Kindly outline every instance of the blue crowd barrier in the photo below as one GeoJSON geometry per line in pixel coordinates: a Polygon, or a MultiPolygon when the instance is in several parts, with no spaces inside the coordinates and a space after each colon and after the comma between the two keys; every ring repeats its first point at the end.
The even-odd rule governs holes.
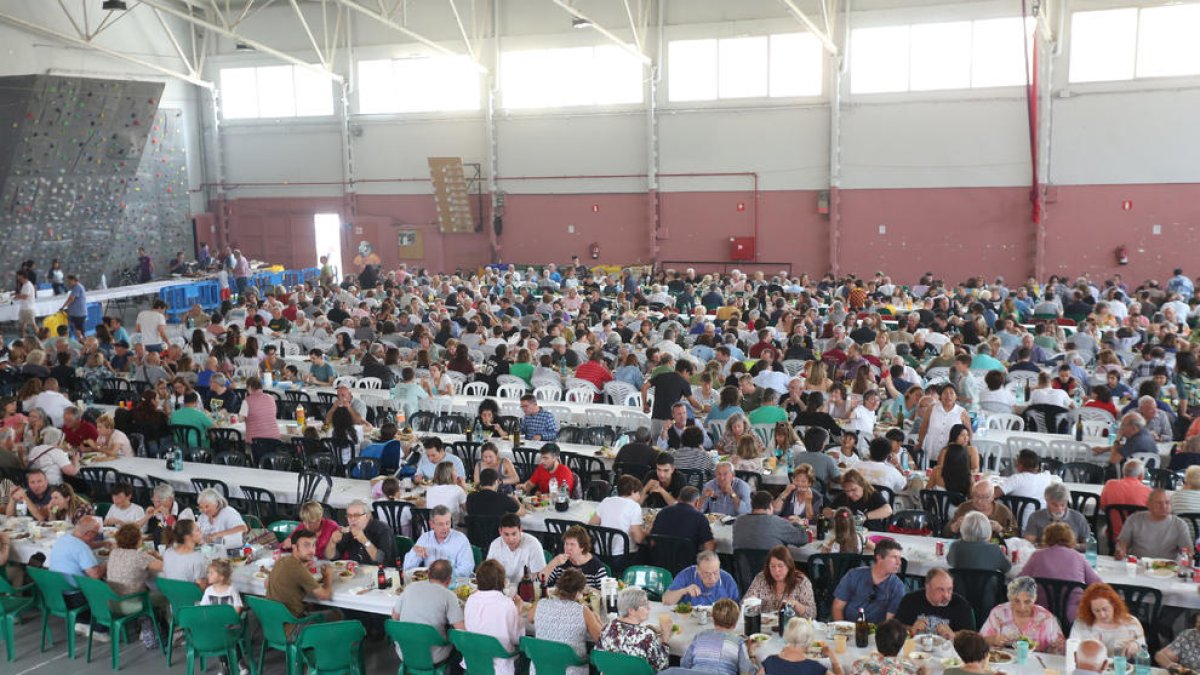
{"type": "Polygon", "coordinates": [[[101,323],[103,316],[102,304],[98,302],[91,302],[86,305],[87,313],[84,326],[85,328],[85,335],[89,336],[94,335],[96,326],[101,323]]]}
{"type": "MultiPolygon", "coordinates": [[[[169,286],[160,290],[159,297],[168,304],[167,312],[168,322],[177,322],[197,302],[205,312],[215,311],[221,306],[220,284],[213,279],[169,286]]],[[[257,272],[249,278],[249,283],[259,290],[261,297],[271,293],[276,286],[294,287],[319,277],[319,270],[315,268],[307,268],[300,270],[287,270],[279,272],[257,272]]],[[[97,304],[96,321],[100,316],[99,305],[97,304]]],[[[89,320],[91,316],[91,308],[89,304],[89,320]]],[[[89,332],[93,326],[89,325],[89,332]]]]}

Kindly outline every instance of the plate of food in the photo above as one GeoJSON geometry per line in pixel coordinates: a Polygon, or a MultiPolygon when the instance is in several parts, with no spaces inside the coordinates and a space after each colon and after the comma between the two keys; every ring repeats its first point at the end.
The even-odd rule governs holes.
{"type": "Polygon", "coordinates": [[[749,641],[756,643],[760,643],[768,641],[770,638],[770,636],[764,633],[755,633],[747,637],[749,641]]]}
{"type": "Polygon", "coordinates": [[[267,579],[269,575],[269,569],[265,566],[260,566],[258,570],[255,572],[254,577],[257,579],[263,580],[267,579]]]}
{"type": "Polygon", "coordinates": [[[338,573],[338,577],[344,580],[346,580],[354,578],[355,574],[347,569],[338,573]]]}
{"type": "Polygon", "coordinates": [[[673,611],[677,614],[683,615],[687,615],[691,614],[694,608],[690,603],[686,602],[680,602],[675,606],[673,611]]]}
{"type": "Polygon", "coordinates": [[[761,622],[763,626],[769,626],[777,624],[778,620],[778,612],[771,612],[769,613],[765,612],[761,614],[761,622]]]}
{"type": "Polygon", "coordinates": [[[1176,570],[1173,564],[1169,567],[1154,567],[1153,565],[1146,571],[1146,575],[1155,578],[1170,578],[1176,576],[1176,570]]]}
{"type": "Polygon", "coordinates": [[[835,621],[831,623],[836,634],[851,636],[855,634],[855,625],[853,622],[845,621],[835,621]]]}
{"type": "Polygon", "coordinates": [[[408,571],[408,575],[411,581],[423,581],[428,580],[428,568],[424,567],[417,567],[408,571]]]}
{"type": "Polygon", "coordinates": [[[922,666],[925,662],[931,658],[929,653],[918,651],[912,651],[906,657],[911,661],[915,662],[918,666],[922,666]]]}
{"type": "Polygon", "coordinates": [[[1014,662],[1014,656],[1011,652],[996,650],[991,650],[989,653],[989,659],[991,664],[1006,664],[1014,662]]]}
{"type": "Polygon", "coordinates": [[[949,656],[941,660],[941,663],[944,668],[955,668],[959,667],[963,665],[963,661],[959,657],[955,656],[949,656]]]}

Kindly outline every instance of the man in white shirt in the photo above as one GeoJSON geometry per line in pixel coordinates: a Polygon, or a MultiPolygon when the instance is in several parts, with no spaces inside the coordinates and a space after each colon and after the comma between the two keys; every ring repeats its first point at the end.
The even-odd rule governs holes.
{"type": "Polygon", "coordinates": [[[47,378],[44,385],[45,389],[34,398],[34,408],[43,409],[55,427],[62,428],[63,424],[63,412],[72,405],[71,401],[58,390],[59,386],[56,378],[47,378]]]}
{"type": "Polygon", "coordinates": [[[167,307],[166,303],[160,299],[154,299],[151,309],[141,311],[138,315],[136,320],[141,338],[141,342],[148,352],[161,352],[169,341],[166,331],[166,319],[165,315],[167,307]]]}
{"type": "Polygon", "coordinates": [[[110,493],[112,505],[104,518],[104,526],[119,526],[127,523],[140,524],[146,515],[143,507],[132,502],[133,490],[132,486],[126,483],[117,483],[110,493]]]}
{"type": "Polygon", "coordinates": [[[18,322],[19,334],[23,337],[29,335],[36,335],[37,331],[34,303],[36,296],[36,289],[24,271],[18,271],[16,275],[18,286],[18,292],[14,295],[18,308],[18,322]]]}
{"type": "Polygon", "coordinates": [[[891,456],[891,442],[881,436],[872,439],[869,445],[870,460],[858,463],[854,468],[871,484],[886,487],[897,493],[901,492],[905,487],[907,482],[904,476],[889,460],[891,456]]]}
{"type": "Polygon", "coordinates": [[[851,412],[848,423],[844,425],[845,429],[856,431],[861,439],[866,439],[873,436],[876,422],[876,412],[880,405],[879,391],[871,390],[864,394],[862,403],[851,412]]]}
{"type": "MultiPolygon", "coordinates": [[[[639,544],[646,538],[646,533],[641,505],[642,495],[642,482],[634,476],[624,475],[617,480],[617,496],[606,497],[597,507],[589,522],[590,524],[619,530],[628,533],[633,545],[639,544]]],[[[618,539],[613,542],[613,555],[621,555],[626,553],[624,541],[618,539]]]]}
{"type": "Polygon", "coordinates": [[[536,537],[522,531],[520,518],[516,514],[510,513],[501,517],[499,528],[500,536],[493,540],[489,547],[486,558],[497,560],[503,565],[509,580],[515,583],[521,580],[527,566],[532,576],[545,567],[545,558],[541,544],[536,537]]]}
{"type": "MultiPolygon", "coordinates": [[[[1029,498],[1037,501],[1040,509],[1046,508],[1045,496],[1045,490],[1053,481],[1053,477],[1050,473],[1041,470],[1041,460],[1037,453],[1030,449],[1023,449],[1017,454],[1016,463],[1016,472],[1012,475],[1005,478],[1001,484],[994,489],[996,498],[1006,495],[1029,498]]],[[[1028,511],[1023,514],[1022,521],[1028,518],[1034,511],[1028,511]]],[[[1024,521],[1020,526],[1024,528],[1024,521]]]]}
{"type": "Polygon", "coordinates": [[[1073,407],[1073,401],[1065,390],[1053,388],[1050,383],[1049,373],[1041,372],[1038,377],[1038,386],[1029,395],[1029,405],[1051,405],[1069,409],[1073,407]]]}

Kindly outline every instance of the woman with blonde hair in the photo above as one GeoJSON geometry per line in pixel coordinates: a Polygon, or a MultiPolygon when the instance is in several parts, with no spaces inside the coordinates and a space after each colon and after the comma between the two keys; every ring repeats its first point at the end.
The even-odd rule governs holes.
{"type": "Polygon", "coordinates": [[[112,458],[129,457],[135,455],[130,440],[125,433],[115,428],[115,422],[112,414],[106,414],[97,419],[96,424],[98,435],[97,439],[84,439],[83,444],[84,450],[100,452],[112,458]]]}
{"type": "Polygon", "coordinates": [[[956,348],[953,342],[947,342],[941,348],[938,355],[928,364],[927,368],[937,368],[942,367],[949,368],[953,368],[955,362],[956,348]]]}
{"type": "Polygon", "coordinates": [[[743,471],[752,471],[759,472],[763,470],[765,458],[760,451],[761,443],[753,432],[742,435],[736,442],[735,451],[730,460],[736,470],[743,471]]]}
{"type": "Polygon", "coordinates": [[[781,455],[786,458],[786,453],[792,453],[804,450],[802,443],[794,428],[789,423],[780,421],[776,423],[773,430],[772,439],[772,447],[768,449],[775,455],[781,455]]]}
{"type": "MultiPolygon", "coordinates": [[[[317,557],[323,557],[327,545],[332,536],[340,527],[337,522],[326,517],[323,505],[316,501],[310,500],[301,505],[299,510],[300,524],[296,529],[304,529],[316,534],[316,553],[317,557]]],[[[280,548],[286,551],[291,549],[292,541],[290,537],[286,537],[281,543],[280,548]]]]}
{"type": "Polygon", "coordinates": [[[805,384],[806,391],[827,392],[832,384],[827,374],[827,369],[823,361],[813,361],[811,370],[805,384]]]}
{"type": "Polygon", "coordinates": [[[77,494],[69,484],[64,483],[50,488],[50,497],[47,513],[47,520],[64,520],[73,525],[83,518],[94,515],[95,511],[94,506],[85,499],[77,494]]]}

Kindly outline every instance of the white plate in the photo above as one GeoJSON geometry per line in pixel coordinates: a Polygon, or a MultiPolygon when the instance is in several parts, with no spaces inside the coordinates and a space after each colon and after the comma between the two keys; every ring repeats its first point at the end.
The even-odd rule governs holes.
{"type": "Polygon", "coordinates": [[[855,625],[853,622],[845,621],[834,621],[829,624],[833,627],[835,634],[853,635],[855,631],[855,625]]]}
{"type": "Polygon", "coordinates": [[[1148,569],[1145,575],[1156,578],[1170,578],[1176,576],[1176,571],[1168,568],[1161,568],[1159,569],[1148,569]]]}

